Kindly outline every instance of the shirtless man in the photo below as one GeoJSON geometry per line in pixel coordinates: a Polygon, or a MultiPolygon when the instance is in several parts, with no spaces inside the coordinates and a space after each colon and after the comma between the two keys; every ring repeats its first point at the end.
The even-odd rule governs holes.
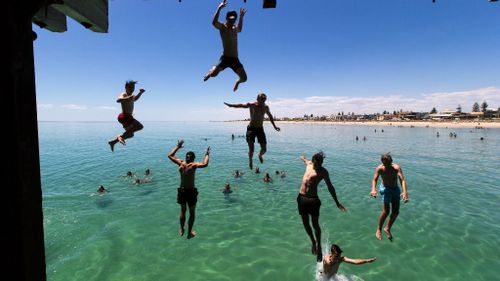
{"type": "Polygon", "coordinates": [[[247,81],[247,76],[243,66],[239,60],[238,55],[237,37],[238,33],[242,31],[243,22],[243,18],[247,10],[240,8],[240,18],[237,26],[235,26],[237,15],[236,11],[229,11],[226,15],[226,21],[224,24],[219,21],[219,15],[221,11],[227,4],[227,0],[223,0],[219,5],[213,17],[212,23],[215,28],[219,30],[223,46],[223,53],[218,64],[213,66],[204,77],[204,81],[206,81],[211,77],[216,77],[220,71],[222,71],[229,66],[239,77],[234,86],[233,91],[237,90],[240,83],[247,81]]]}
{"type": "Polygon", "coordinates": [[[312,243],[311,252],[317,256],[317,260],[318,262],[322,260],[321,244],[321,231],[319,223],[319,214],[321,203],[317,193],[317,188],[319,183],[324,180],[333,199],[340,210],[344,212],[347,211],[337,198],[334,186],[331,182],[328,171],[322,166],[324,155],[322,152],[314,154],[311,161],[307,160],[304,156],[300,157],[307,167],[301,183],[300,191],[297,198],[298,208],[299,214],[301,215],[304,228],[312,243]],[[309,216],[311,217],[313,226],[315,233],[314,237],[309,221],[309,216]]]}
{"type": "Polygon", "coordinates": [[[382,211],[379,218],[376,233],[376,237],[378,240],[382,240],[381,233],[382,227],[384,224],[386,218],[390,212],[389,221],[383,231],[388,235],[388,240],[392,241],[393,237],[390,230],[399,213],[401,191],[397,182],[398,178],[401,183],[403,190],[402,196],[404,204],[408,202],[407,188],[402,169],[399,165],[392,162],[391,154],[387,153],[381,156],[381,163],[375,170],[370,195],[375,198],[377,195],[376,184],[379,176],[382,176],[382,181],[379,187],[379,190],[383,204],[382,211]],[[391,207],[392,204],[392,212],[390,213],[391,207]]]}
{"type": "Polygon", "coordinates": [[[195,173],[197,168],[204,168],[208,166],[209,160],[210,147],[207,147],[203,163],[194,162],[195,158],[195,154],[191,151],[187,152],[186,155],[185,161],[178,159],[174,154],[183,146],[184,141],[179,139],[178,143],[168,155],[168,158],[173,162],[179,166],[180,178],[181,180],[177,195],[177,203],[181,205],[181,209],[179,218],[180,220],[180,235],[183,236],[185,231],[184,227],[185,225],[186,209],[186,205],[189,206],[188,232],[187,239],[195,237],[196,233],[192,230],[195,219],[195,211],[197,200],[198,191],[195,187],[195,173]]]}
{"type": "Polygon", "coordinates": [[[339,267],[342,262],[353,264],[362,264],[374,262],[377,258],[363,259],[352,259],[341,255],[342,251],[338,245],[332,244],[331,248],[331,252],[329,255],[325,255],[323,259],[323,267],[322,276],[328,280],[338,272],[339,267]]]}
{"type": "Polygon", "coordinates": [[[253,157],[255,140],[256,136],[260,145],[261,149],[258,156],[260,163],[263,163],[263,156],[267,150],[267,142],[263,127],[264,117],[266,113],[269,119],[275,130],[279,132],[280,128],[275,125],[274,119],[268,107],[265,103],[267,98],[264,93],[260,93],[257,97],[257,101],[255,102],[243,104],[235,104],[223,103],[229,107],[238,108],[249,108],[250,114],[250,122],[247,127],[246,138],[249,148],[249,165],[250,169],[253,169],[253,157]]]}
{"type": "Polygon", "coordinates": [[[138,95],[133,95],[137,81],[128,80],[130,81],[126,81],[125,88],[126,91],[119,96],[116,103],[121,103],[122,111],[118,116],[118,120],[123,126],[125,132],[113,139],[107,142],[110,146],[113,152],[115,144],[119,142],[123,145],[125,145],[125,139],[132,138],[135,132],[143,129],[143,125],[133,117],[134,104],[142,95],[145,91],[144,89],[140,89],[138,95]]]}

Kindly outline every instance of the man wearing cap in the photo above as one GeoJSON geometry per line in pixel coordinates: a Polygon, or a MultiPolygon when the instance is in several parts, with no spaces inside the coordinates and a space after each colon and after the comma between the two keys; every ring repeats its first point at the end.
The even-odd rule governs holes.
{"type": "Polygon", "coordinates": [[[255,139],[256,137],[260,145],[261,149],[258,155],[260,163],[263,163],[263,156],[266,151],[267,143],[266,136],[263,128],[264,116],[267,114],[271,123],[276,131],[280,131],[280,128],[275,125],[274,119],[271,113],[270,114],[269,106],[265,104],[267,98],[264,93],[260,93],[257,97],[257,101],[255,102],[243,104],[235,104],[223,103],[229,107],[238,108],[249,108],[250,114],[250,122],[247,127],[246,138],[249,148],[249,168],[253,170],[253,159],[255,139]]]}
{"type": "Polygon", "coordinates": [[[125,139],[132,138],[135,132],[143,129],[143,125],[133,117],[134,104],[142,95],[145,91],[144,89],[140,89],[138,95],[133,95],[137,81],[129,80],[125,82],[125,92],[120,95],[117,100],[117,103],[121,103],[122,111],[117,118],[122,125],[125,130],[125,132],[113,139],[107,142],[113,152],[115,144],[119,142],[123,145],[125,145],[125,139]]]}
{"type": "Polygon", "coordinates": [[[239,77],[234,86],[233,91],[237,91],[239,84],[247,81],[247,76],[243,66],[238,58],[237,38],[237,34],[242,31],[243,21],[243,17],[247,11],[241,7],[240,12],[240,18],[237,27],[235,24],[237,17],[237,11],[229,11],[226,15],[226,21],[224,24],[218,21],[220,12],[227,4],[227,0],[223,0],[218,7],[212,21],[213,26],[219,30],[223,45],[223,53],[218,64],[213,66],[204,77],[204,81],[206,81],[211,77],[216,77],[218,73],[228,67],[230,67],[239,77]]]}

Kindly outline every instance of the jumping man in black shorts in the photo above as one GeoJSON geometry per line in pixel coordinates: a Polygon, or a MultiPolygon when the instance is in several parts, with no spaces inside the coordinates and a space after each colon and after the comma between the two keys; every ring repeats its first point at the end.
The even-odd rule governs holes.
{"type": "Polygon", "coordinates": [[[197,200],[198,191],[197,190],[194,183],[195,179],[195,173],[197,168],[204,168],[208,166],[209,160],[210,146],[206,150],[205,157],[203,163],[194,163],[195,155],[192,151],[187,152],[185,161],[178,159],[175,154],[182,146],[184,142],[183,140],[179,140],[177,146],[168,154],[168,158],[179,166],[180,178],[181,178],[180,187],[178,188],[177,203],[181,205],[180,217],[180,235],[183,236],[185,231],[184,228],[185,223],[186,205],[189,206],[189,212],[188,231],[187,240],[195,237],[196,233],[192,230],[195,219],[195,211],[197,200]]]}
{"type": "Polygon", "coordinates": [[[235,104],[223,103],[229,107],[238,108],[249,108],[250,112],[250,122],[247,128],[246,138],[249,148],[249,165],[250,169],[253,169],[253,158],[255,138],[257,139],[261,147],[261,149],[258,156],[261,163],[263,163],[263,157],[262,157],[267,150],[267,142],[263,127],[264,115],[267,114],[271,123],[277,132],[281,129],[275,125],[274,118],[270,112],[269,108],[265,103],[267,98],[264,93],[260,93],[257,97],[257,101],[255,102],[243,104],[235,104]]]}
{"type": "Polygon", "coordinates": [[[238,33],[242,31],[243,23],[243,18],[247,10],[240,8],[240,18],[237,26],[235,26],[236,19],[238,15],[236,11],[229,11],[226,15],[226,21],[224,24],[218,21],[220,12],[227,4],[227,0],[223,0],[219,5],[212,21],[214,27],[219,30],[223,45],[223,53],[218,64],[212,67],[204,77],[204,81],[206,81],[211,77],[216,77],[218,73],[228,67],[230,67],[239,77],[234,86],[233,91],[237,91],[239,84],[247,81],[247,75],[238,57],[237,37],[238,33]]]}
{"type": "Polygon", "coordinates": [[[330,193],[338,208],[342,211],[347,211],[342,204],[338,201],[334,187],[330,180],[329,173],[322,165],[324,157],[324,153],[320,152],[314,155],[311,161],[307,160],[304,156],[301,156],[301,160],[303,160],[306,166],[306,170],[302,180],[299,194],[297,198],[298,208],[299,214],[301,215],[304,228],[312,243],[311,252],[317,256],[317,261],[322,261],[321,240],[321,231],[319,223],[319,214],[321,202],[317,194],[317,185],[324,179],[330,193]],[[313,228],[315,232],[315,237],[313,234],[309,221],[309,216],[311,216],[313,228]]]}

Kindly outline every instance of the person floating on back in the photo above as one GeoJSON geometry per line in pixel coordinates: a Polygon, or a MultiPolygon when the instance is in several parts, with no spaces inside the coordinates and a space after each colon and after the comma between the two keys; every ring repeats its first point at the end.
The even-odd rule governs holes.
{"type": "Polygon", "coordinates": [[[125,132],[113,139],[108,142],[110,146],[113,152],[115,144],[119,142],[123,145],[125,145],[125,139],[132,138],[135,132],[143,129],[143,125],[133,117],[134,104],[142,95],[145,91],[144,89],[140,89],[138,95],[133,95],[137,81],[128,80],[130,81],[126,81],[125,88],[126,91],[119,96],[116,103],[121,103],[122,111],[118,116],[118,122],[120,122],[125,130],[125,132]]]}
{"type": "Polygon", "coordinates": [[[253,157],[255,140],[256,136],[261,148],[258,157],[261,163],[263,163],[263,157],[262,157],[267,150],[267,142],[263,127],[264,115],[267,114],[271,123],[275,129],[278,133],[281,129],[275,125],[274,119],[268,107],[265,103],[267,98],[264,93],[260,93],[257,97],[257,101],[255,102],[243,104],[235,104],[223,103],[229,107],[238,108],[249,108],[250,114],[250,122],[247,127],[246,138],[249,148],[249,168],[253,170],[253,157]]]}
{"type": "Polygon", "coordinates": [[[404,203],[408,203],[408,197],[406,183],[404,178],[402,169],[399,165],[394,163],[390,154],[386,153],[381,156],[381,164],[376,168],[374,173],[370,195],[375,198],[377,194],[376,186],[379,175],[382,177],[382,181],[379,187],[379,190],[383,204],[381,213],[379,217],[376,233],[376,237],[378,240],[382,240],[381,231],[386,219],[390,212],[389,221],[383,231],[388,235],[388,240],[392,241],[393,237],[391,232],[391,228],[395,221],[399,213],[400,203],[400,196],[402,195],[404,203]],[[403,190],[402,194],[398,184],[398,178],[402,186],[403,190]],[[392,213],[391,210],[391,204],[392,206],[392,213]]]}
{"type": "Polygon", "coordinates": [[[303,177],[299,193],[297,197],[298,211],[301,216],[304,228],[310,239],[312,244],[311,249],[312,254],[315,254],[318,262],[322,260],[321,243],[321,229],[319,223],[319,218],[321,202],[318,196],[317,191],[318,184],[323,180],[324,180],[331,195],[338,209],[344,212],[347,211],[342,204],[338,201],[335,189],[329,177],[329,173],[322,165],[324,157],[324,153],[320,152],[313,155],[312,160],[308,160],[303,156],[300,157],[306,166],[306,170],[303,177]],[[309,222],[309,217],[311,217],[315,234],[314,236],[309,222]]]}
{"type": "Polygon", "coordinates": [[[224,23],[219,22],[219,15],[221,11],[227,4],[227,0],[223,0],[219,5],[213,17],[212,23],[215,28],[219,30],[223,46],[223,53],[217,65],[214,65],[204,77],[204,81],[206,81],[211,77],[216,77],[220,71],[222,71],[229,66],[239,77],[234,86],[233,91],[237,90],[240,83],[247,81],[247,76],[243,66],[238,57],[238,43],[237,41],[238,33],[242,31],[243,23],[243,18],[247,10],[240,8],[240,17],[237,27],[235,24],[238,15],[236,11],[229,11],[226,15],[226,22],[224,23]]]}
{"type": "Polygon", "coordinates": [[[209,161],[210,145],[206,150],[203,163],[194,162],[195,158],[194,152],[190,151],[186,153],[185,161],[178,159],[174,154],[183,146],[184,141],[179,139],[178,143],[168,155],[168,158],[173,162],[179,166],[180,180],[180,187],[178,188],[177,199],[177,203],[181,205],[181,209],[179,218],[180,220],[180,235],[183,236],[185,231],[185,227],[186,205],[189,206],[189,212],[188,231],[187,240],[195,237],[196,233],[192,230],[195,219],[195,210],[197,201],[198,191],[195,187],[195,173],[197,168],[204,168],[208,166],[209,161]]]}
{"type": "Polygon", "coordinates": [[[332,277],[338,272],[339,267],[342,262],[353,264],[362,264],[375,262],[376,258],[364,259],[352,259],[341,255],[342,251],[338,245],[332,244],[331,248],[331,252],[329,255],[325,255],[323,259],[323,270],[321,273],[323,277],[329,280],[332,277]]]}

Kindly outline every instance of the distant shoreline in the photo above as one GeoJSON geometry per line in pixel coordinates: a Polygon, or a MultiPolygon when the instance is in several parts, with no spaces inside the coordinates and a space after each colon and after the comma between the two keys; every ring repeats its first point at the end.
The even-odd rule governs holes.
{"type": "MultiPolygon", "coordinates": [[[[329,125],[366,126],[401,127],[418,127],[441,128],[473,128],[480,129],[484,128],[495,129],[500,129],[500,121],[480,121],[412,121],[344,121],[276,121],[276,123],[295,124],[306,124],[329,125]]],[[[226,121],[229,122],[249,122],[242,120],[236,120],[234,121],[226,121]]]]}

